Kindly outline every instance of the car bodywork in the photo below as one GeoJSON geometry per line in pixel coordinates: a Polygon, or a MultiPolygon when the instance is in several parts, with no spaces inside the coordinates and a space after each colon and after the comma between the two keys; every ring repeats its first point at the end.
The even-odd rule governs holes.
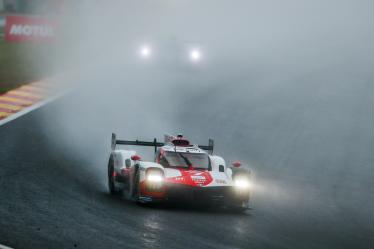
{"type": "Polygon", "coordinates": [[[213,154],[214,143],[210,138],[208,146],[198,145],[193,145],[185,138],[181,135],[175,136],[165,135],[165,139],[164,143],[158,142],[155,138],[152,142],[117,140],[115,134],[112,134],[112,151],[110,155],[108,166],[108,177],[109,189],[112,194],[122,193],[125,197],[144,203],[163,201],[175,201],[208,204],[215,204],[226,207],[233,207],[243,209],[248,209],[250,193],[250,174],[248,170],[238,167],[238,164],[232,167],[227,167],[224,159],[213,154]],[[142,161],[134,150],[115,149],[117,144],[122,145],[145,146],[151,146],[155,148],[155,160],[152,162],[142,161]]]}

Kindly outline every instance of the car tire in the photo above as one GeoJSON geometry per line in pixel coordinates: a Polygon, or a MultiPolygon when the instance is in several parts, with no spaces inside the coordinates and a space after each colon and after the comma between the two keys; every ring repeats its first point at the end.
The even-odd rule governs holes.
{"type": "Polygon", "coordinates": [[[138,203],[140,203],[140,198],[139,181],[140,178],[139,171],[138,169],[135,175],[134,183],[133,196],[134,200],[138,203]]]}
{"type": "Polygon", "coordinates": [[[244,213],[247,209],[248,208],[238,207],[233,207],[229,209],[231,210],[230,211],[233,213],[240,214],[244,213]]]}
{"type": "Polygon", "coordinates": [[[235,213],[239,213],[237,214],[244,213],[247,209],[248,211],[248,203],[247,201],[243,201],[241,204],[239,203],[236,205],[232,205],[234,206],[229,207],[229,211],[235,213]]]}
{"type": "Polygon", "coordinates": [[[113,173],[114,171],[113,161],[111,157],[108,164],[108,186],[110,194],[115,195],[119,193],[115,186],[113,173]]]}

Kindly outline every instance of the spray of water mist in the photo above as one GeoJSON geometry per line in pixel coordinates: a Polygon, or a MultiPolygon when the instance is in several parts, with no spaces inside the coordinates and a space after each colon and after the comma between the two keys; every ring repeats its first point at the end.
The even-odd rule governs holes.
{"type": "MultiPolygon", "coordinates": [[[[88,167],[97,173],[97,179],[104,179],[105,165],[109,151],[109,140],[111,131],[127,139],[144,139],[161,138],[165,132],[182,132],[198,143],[205,143],[209,137],[215,137],[217,144],[216,151],[231,161],[239,158],[253,170],[262,199],[273,199],[278,204],[292,201],[296,204],[303,200],[319,205],[315,198],[305,199],[303,194],[313,192],[315,196],[329,198],[334,194],[337,202],[341,203],[340,193],[353,191],[355,182],[365,183],[374,172],[358,171],[370,158],[367,149],[373,144],[372,129],[373,118],[368,107],[373,104],[369,92],[373,90],[370,82],[373,78],[373,23],[371,15],[372,1],[360,1],[360,5],[349,1],[315,1],[311,2],[289,1],[183,1],[115,1],[74,5],[61,20],[64,34],[59,43],[59,51],[54,59],[69,67],[69,85],[74,85],[74,92],[56,104],[51,112],[46,111],[46,119],[58,117],[59,128],[53,130],[54,139],[69,145],[69,153],[78,154],[85,158],[88,167]],[[200,64],[191,66],[180,60],[163,61],[156,58],[159,54],[181,52],[170,44],[201,44],[203,57],[200,64]],[[139,57],[139,49],[145,42],[152,47],[152,58],[146,62],[139,57]],[[343,192],[334,193],[336,184],[343,192]],[[302,191],[293,195],[294,188],[302,191]],[[347,141],[356,142],[354,147],[347,141]]],[[[366,199],[363,194],[358,200],[366,199]]]]}

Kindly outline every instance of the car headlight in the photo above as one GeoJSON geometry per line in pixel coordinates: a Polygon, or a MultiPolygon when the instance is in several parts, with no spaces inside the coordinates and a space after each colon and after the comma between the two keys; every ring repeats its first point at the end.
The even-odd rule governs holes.
{"type": "Polygon", "coordinates": [[[146,170],[146,178],[147,182],[152,183],[160,183],[162,182],[164,177],[164,174],[160,169],[150,168],[146,170]]]}
{"type": "Polygon", "coordinates": [[[201,60],[201,53],[198,49],[195,49],[191,50],[189,54],[190,58],[191,61],[193,62],[197,62],[201,60]]]}
{"type": "Polygon", "coordinates": [[[152,51],[151,47],[150,47],[146,45],[142,46],[139,50],[139,53],[141,57],[146,59],[150,57],[151,57],[152,53],[152,51]]]}
{"type": "Polygon", "coordinates": [[[151,173],[147,175],[147,181],[152,182],[162,182],[163,180],[163,178],[161,174],[159,174],[151,173]]]}
{"type": "Polygon", "coordinates": [[[146,170],[145,181],[145,191],[148,192],[163,192],[164,190],[164,173],[161,169],[155,168],[149,168],[146,170]]]}
{"type": "Polygon", "coordinates": [[[242,189],[248,189],[252,186],[251,185],[249,180],[244,178],[239,178],[241,179],[235,179],[234,183],[237,188],[242,189]]]}

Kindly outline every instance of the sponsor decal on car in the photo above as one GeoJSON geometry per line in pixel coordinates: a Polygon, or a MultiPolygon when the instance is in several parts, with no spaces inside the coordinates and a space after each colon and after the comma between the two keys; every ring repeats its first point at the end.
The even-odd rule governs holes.
{"type": "Polygon", "coordinates": [[[181,169],[180,172],[181,176],[174,177],[168,178],[166,180],[167,182],[172,183],[187,185],[194,186],[201,186],[199,187],[205,186],[209,184],[213,181],[212,177],[208,171],[191,170],[187,170],[181,169]]]}
{"type": "Polygon", "coordinates": [[[218,184],[227,184],[226,180],[221,179],[217,179],[214,181],[218,184]]]}

